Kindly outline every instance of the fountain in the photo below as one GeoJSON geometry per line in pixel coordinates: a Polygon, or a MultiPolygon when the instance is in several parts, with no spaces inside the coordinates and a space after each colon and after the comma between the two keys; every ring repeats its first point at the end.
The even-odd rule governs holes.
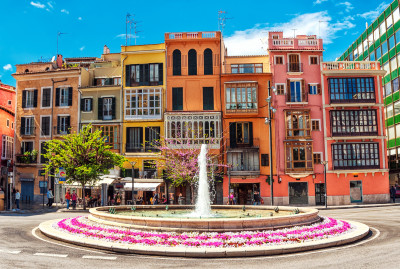
{"type": "Polygon", "coordinates": [[[329,218],[323,218],[318,215],[318,210],[313,208],[297,208],[280,206],[279,209],[269,206],[253,206],[211,205],[209,186],[207,176],[207,145],[202,145],[198,159],[199,171],[198,193],[195,206],[191,205],[139,205],[135,207],[125,206],[92,208],[88,217],[79,217],[41,223],[39,227],[42,233],[52,238],[80,245],[127,253],[195,257],[218,257],[272,255],[302,251],[306,248],[310,250],[350,243],[365,237],[369,231],[369,227],[361,223],[341,221],[329,218]]]}

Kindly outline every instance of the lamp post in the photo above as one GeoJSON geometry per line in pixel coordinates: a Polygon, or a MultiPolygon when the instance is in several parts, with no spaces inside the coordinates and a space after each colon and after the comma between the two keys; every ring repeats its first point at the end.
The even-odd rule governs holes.
{"type": "Polygon", "coordinates": [[[132,168],[132,201],[133,205],[136,205],[136,202],[134,198],[134,167],[136,163],[137,162],[128,162],[131,164],[132,168]]]}
{"type": "Polygon", "coordinates": [[[268,81],[268,96],[266,100],[268,104],[268,118],[265,118],[265,122],[269,127],[269,151],[270,159],[269,157],[270,175],[270,185],[271,201],[271,205],[274,205],[273,198],[273,165],[272,146],[272,123],[271,119],[272,117],[272,113],[276,113],[276,109],[272,107],[272,103],[271,86],[270,81],[268,81]]]}
{"type": "Polygon", "coordinates": [[[230,170],[231,166],[232,165],[228,164],[228,172],[227,170],[228,176],[228,204],[231,205],[231,200],[230,196],[231,198],[230,191],[231,181],[231,177],[230,170]]]}
{"type": "Polygon", "coordinates": [[[324,195],[325,199],[325,207],[327,210],[327,190],[326,175],[326,166],[328,163],[327,161],[323,161],[320,163],[324,165],[324,185],[325,189],[324,187],[325,193],[324,195]]]}

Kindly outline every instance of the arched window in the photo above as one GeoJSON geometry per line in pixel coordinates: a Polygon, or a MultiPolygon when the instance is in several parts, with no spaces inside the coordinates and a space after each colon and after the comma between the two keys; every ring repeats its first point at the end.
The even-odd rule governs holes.
{"type": "Polygon", "coordinates": [[[177,49],[173,51],[173,75],[181,75],[181,54],[180,50],[177,49]]]}
{"type": "Polygon", "coordinates": [[[211,49],[205,49],[204,52],[204,75],[212,75],[213,73],[213,54],[211,49]]]}
{"type": "Polygon", "coordinates": [[[190,49],[188,53],[188,66],[189,70],[188,71],[188,75],[197,75],[197,53],[195,49],[190,49]]]}

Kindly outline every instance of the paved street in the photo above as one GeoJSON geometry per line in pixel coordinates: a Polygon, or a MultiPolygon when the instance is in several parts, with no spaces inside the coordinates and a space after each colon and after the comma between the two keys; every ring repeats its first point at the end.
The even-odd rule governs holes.
{"type": "Polygon", "coordinates": [[[247,258],[211,259],[195,259],[160,257],[136,255],[121,255],[98,250],[88,249],[54,241],[36,233],[36,238],[31,232],[41,221],[75,216],[83,213],[68,213],[22,214],[0,214],[0,268],[72,268],[127,268],[268,268],[338,268],[397,268],[400,255],[400,206],[388,207],[343,209],[321,211],[321,215],[331,216],[336,218],[363,222],[371,227],[373,232],[367,239],[352,245],[331,249],[280,256],[247,258]]]}

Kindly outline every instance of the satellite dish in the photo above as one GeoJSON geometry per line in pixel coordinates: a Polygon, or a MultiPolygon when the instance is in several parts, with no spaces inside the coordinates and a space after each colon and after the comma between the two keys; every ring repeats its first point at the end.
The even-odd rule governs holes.
{"type": "Polygon", "coordinates": [[[54,55],[51,59],[51,62],[55,62],[55,57],[54,55]]]}

